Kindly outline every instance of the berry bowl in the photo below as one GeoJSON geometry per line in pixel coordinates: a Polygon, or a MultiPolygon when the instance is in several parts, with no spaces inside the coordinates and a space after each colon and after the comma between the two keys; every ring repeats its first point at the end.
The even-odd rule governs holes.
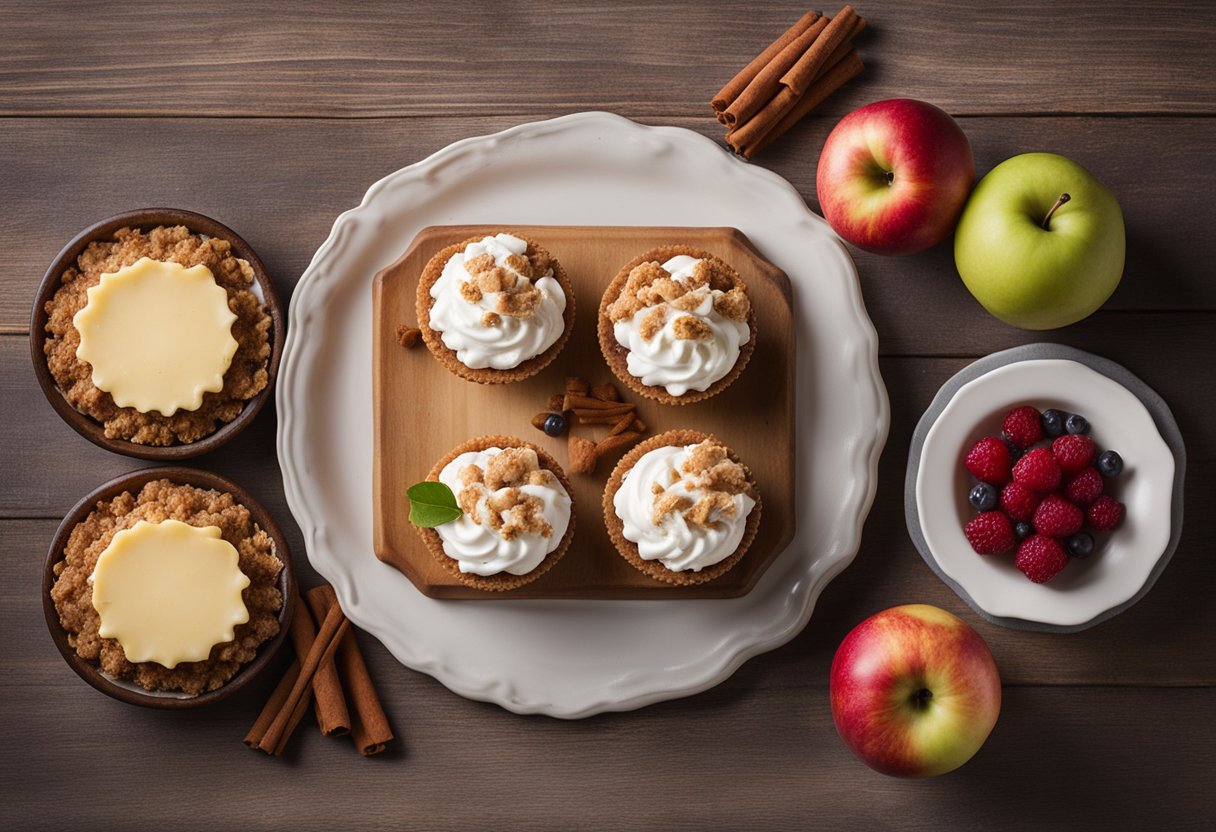
{"type": "Polygon", "coordinates": [[[1030,344],[990,355],[969,365],[943,385],[914,431],[906,476],[905,509],[908,531],[926,563],[979,614],[993,623],[1017,629],[1072,632],[1089,628],[1127,609],[1147,593],[1169,561],[1181,534],[1185,456],[1183,441],[1168,406],[1154,391],[1121,366],[1089,353],[1056,344],[1030,344]],[[963,462],[969,451],[984,437],[1001,437],[1004,417],[1015,408],[1028,405],[1038,410],[1083,415],[1089,424],[1086,431],[1098,449],[1114,449],[1122,456],[1123,470],[1106,480],[1107,493],[1127,508],[1117,529],[1092,535],[1098,541],[1090,557],[1072,558],[1049,582],[1033,583],[1015,564],[1015,553],[977,555],[963,529],[977,514],[968,497],[976,481],[963,462]]]}

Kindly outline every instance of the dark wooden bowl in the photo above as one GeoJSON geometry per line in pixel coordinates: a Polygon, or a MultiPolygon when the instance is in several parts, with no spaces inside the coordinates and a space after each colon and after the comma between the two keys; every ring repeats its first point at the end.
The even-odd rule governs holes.
{"type": "Polygon", "coordinates": [[[51,405],[67,424],[91,442],[114,453],[155,461],[178,461],[203,454],[228,442],[250,423],[271,395],[282,352],[285,330],[285,321],[282,307],[263,263],[248,243],[226,226],[204,215],[180,209],[150,208],[127,212],[101,221],[82,231],[65,246],[50,265],[38,289],[31,316],[30,343],[32,361],[39,384],[51,405]],[[164,446],[150,446],[106,437],[100,423],[78,411],[69,404],[50,372],[44,351],[47,317],[45,306],[60,286],[60,277],[91,242],[111,238],[115,231],[125,227],[137,227],[146,231],[156,227],[182,225],[193,232],[229,241],[237,256],[250,264],[272,320],[271,353],[267,366],[268,380],[266,388],[248,402],[236,419],[222,426],[215,432],[193,443],[164,446]]]}
{"type": "Polygon", "coordinates": [[[269,513],[246,491],[224,477],[202,470],[183,467],[159,467],[140,470],[114,479],[102,485],[77,503],[59,525],[50,547],[43,572],[42,595],[44,614],[54,643],[70,667],[86,682],[101,692],[126,703],[155,708],[178,710],[204,706],[225,699],[245,686],[264,669],[287,637],[298,591],[287,544],[279,527],[269,513]],[[95,507],[98,502],[112,499],[124,491],[138,492],[147,482],[162,478],[174,482],[231,493],[238,502],[249,510],[254,520],[272,539],[276,554],[283,563],[278,582],[284,601],[278,617],[280,628],[277,635],[260,646],[256,656],[219,689],[194,696],[146,691],[118,683],[103,674],[98,666],[80,657],[68,643],[68,635],[62,626],[50,593],[55,580],[54,565],[63,559],[63,553],[72,531],[95,507]]]}

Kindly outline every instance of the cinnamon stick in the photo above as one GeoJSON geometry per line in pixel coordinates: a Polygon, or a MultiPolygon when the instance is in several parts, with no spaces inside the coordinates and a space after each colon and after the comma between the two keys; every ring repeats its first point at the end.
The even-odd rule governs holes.
{"type": "Polygon", "coordinates": [[[287,671],[278,684],[253,725],[244,739],[244,743],[251,748],[258,748],[267,730],[282,709],[289,693],[299,675],[300,663],[297,658],[292,663],[287,671]]]}
{"type": "Polygon", "coordinates": [[[785,47],[803,33],[820,17],[820,13],[812,10],[807,12],[777,39],[733,77],[711,100],[711,106],[721,121],[725,124],[724,112],[735,100],[762,69],[768,65],[785,47]]]}
{"type": "Polygon", "coordinates": [[[865,19],[858,16],[850,5],[846,5],[826,26],[820,35],[797,61],[780,79],[781,84],[799,96],[806,92],[812,83],[830,66],[829,59],[841,47],[850,43],[865,28],[865,19]]]}
{"type": "Polygon", "coordinates": [[[317,637],[306,655],[300,658],[300,670],[296,679],[275,718],[267,729],[257,747],[265,752],[277,755],[281,753],[292,731],[307,708],[306,697],[311,694],[312,682],[318,667],[333,656],[340,639],[349,628],[349,623],[342,614],[340,608],[332,608],[320,627],[317,637]]]}
{"type": "MultiPolygon", "coordinates": [[[[729,132],[726,138],[729,145],[737,152],[749,157],[756,152],[758,144],[780,123],[807,98],[818,92],[821,85],[817,79],[804,93],[797,93],[791,87],[782,86],[778,93],[754,116],[748,122],[729,132]]],[[[850,54],[857,55],[849,43],[839,46],[825,62],[823,78],[850,54]]],[[[828,96],[824,95],[809,107],[802,109],[803,115],[828,96]]],[[[860,61],[858,57],[858,71],[860,71],[860,61]]]]}
{"type": "Polygon", "coordinates": [[[847,82],[858,75],[864,68],[862,61],[854,50],[850,50],[846,57],[825,73],[788,113],[750,147],[742,150],[744,157],[749,158],[761,151],[786,132],[799,120],[838,90],[847,82]]]}
{"type": "MultiPolygon", "coordinates": [[[[371,756],[381,752],[394,737],[373,684],[353,631],[348,631],[341,639],[337,654],[337,662],[353,707],[352,722],[352,734],[357,750],[364,756],[371,756]]],[[[308,605],[318,619],[327,617],[331,609],[339,606],[334,590],[328,585],[322,585],[309,591],[306,596],[308,605]]]]}
{"type": "Polygon", "coordinates": [[[781,77],[792,68],[828,24],[827,18],[820,17],[805,31],[784,47],[752,80],[723,113],[726,125],[731,126],[745,122],[763,107],[778,91],[781,77]]]}
{"type": "MultiPolygon", "coordinates": [[[[319,665],[312,684],[317,723],[324,736],[340,736],[350,732],[350,718],[335,664],[332,659],[319,665]]],[[[302,603],[297,603],[297,612],[293,617],[290,634],[298,658],[307,655],[316,639],[316,630],[312,617],[302,603]]]]}

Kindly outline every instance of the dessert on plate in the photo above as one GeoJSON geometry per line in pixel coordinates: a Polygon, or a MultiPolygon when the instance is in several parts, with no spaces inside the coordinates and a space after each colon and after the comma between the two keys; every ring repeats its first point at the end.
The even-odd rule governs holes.
{"type": "Polygon", "coordinates": [[[430,527],[416,526],[427,547],[440,563],[464,584],[481,590],[500,591],[515,589],[539,578],[564,555],[573,537],[575,522],[571,485],[558,463],[542,449],[511,436],[487,435],[467,441],[451,451],[432,468],[427,479],[447,487],[455,498],[454,519],[430,527]]]}
{"type": "Polygon", "coordinates": [[[723,575],[743,558],[755,537],[761,516],[761,498],[752,474],[736,455],[712,436],[692,430],[677,430],[658,435],[636,446],[620,460],[607,482],[603,500],[605,521],[612,541],[621,555],[638,570],[659,581],[677,585],[697,585],[723,575]]]}
{"type": "Polygon", "coordinates": [[[96,664],[105,674],[149,690],[199,694],[220,688],[257,655],[258,647],[279,633],[278,614],[284,602],[277,578],[284,567],[271,538],[231,494],[160,479],[145,484],[136,495],[129,491],[99,502],[72,530],[61,559],[53,568],[55,577],[50,595],[69,644],[82,659],[96,664]]]}
{"type": "Polygon", "coordinates": [[[752,354],[756,340],[756,320],[743,280],[731,266],[708,252],[686,246],[674,245],[652,249],[624,266],[605,291],[599,310],[598,334],[603,355],[616,376],[638,393],[667,404],[685,404],[709,398],[727,387],[741,374],[752,354]]]}
{"type": "Polygon", "coordinates": [[[427,347],[443,365],[458,376],[480,383],[507,383],[530,377],[548,365],[563,348],[573,327],[575,306],[573,289],[559,262],[535,242],[505,232],[467,240],[444,248],[427,262],[418,285],[417,304],[418,324],[427,347]]]}
{"type": "Polygon", "coordinates": [[[103,425],[105,437],[153,447],[195,443],[232,421],[269,382],[271,316],[253,290],[254,268],[234,255],[229,241],[193,233],[184,226],[160,226],[148,230],[121,228],[108,239],[92,241],[60,277],[60,285],[46,305],[47,323],[43,349],[52,378],[72,408],[103,425]]]}

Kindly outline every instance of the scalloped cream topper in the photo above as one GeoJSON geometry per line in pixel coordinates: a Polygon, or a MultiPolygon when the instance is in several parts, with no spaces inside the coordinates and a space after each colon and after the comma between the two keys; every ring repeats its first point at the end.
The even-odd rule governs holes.
{"type": "Polygon", "coordinates": [[[223,378],[239,345],[230,330],[237,317],[229,308],[227,292],[217,284],[211,271],[203,264],[187,268],[177,263],[144,258],[115,272],[102,274],[98,285],[88,289],[88,302],[72,319],[81,339],[75,355],[91,365],[94,385],[112,396],[116,404],[146,413],[155,410],[168,417],[180,409],[191,411],[200,408],[204,393],[223,390],[223,378]]]}
{"type": "Polygon", "coordinates": [[[196,527],[171,519],[156,524],[141,520],[132,528],[118,532],[99,557],[91,577],[94,607],[100,616],[99,636],[118,640],[128,661],[135,663],[152,661],[171,669],[181,662],[206,661],[213,646],[233,640],[235,626],[250,620],[241,592],[251,581],[239,570],[237,549],[222,538],[219,526],[196,527]]]}

